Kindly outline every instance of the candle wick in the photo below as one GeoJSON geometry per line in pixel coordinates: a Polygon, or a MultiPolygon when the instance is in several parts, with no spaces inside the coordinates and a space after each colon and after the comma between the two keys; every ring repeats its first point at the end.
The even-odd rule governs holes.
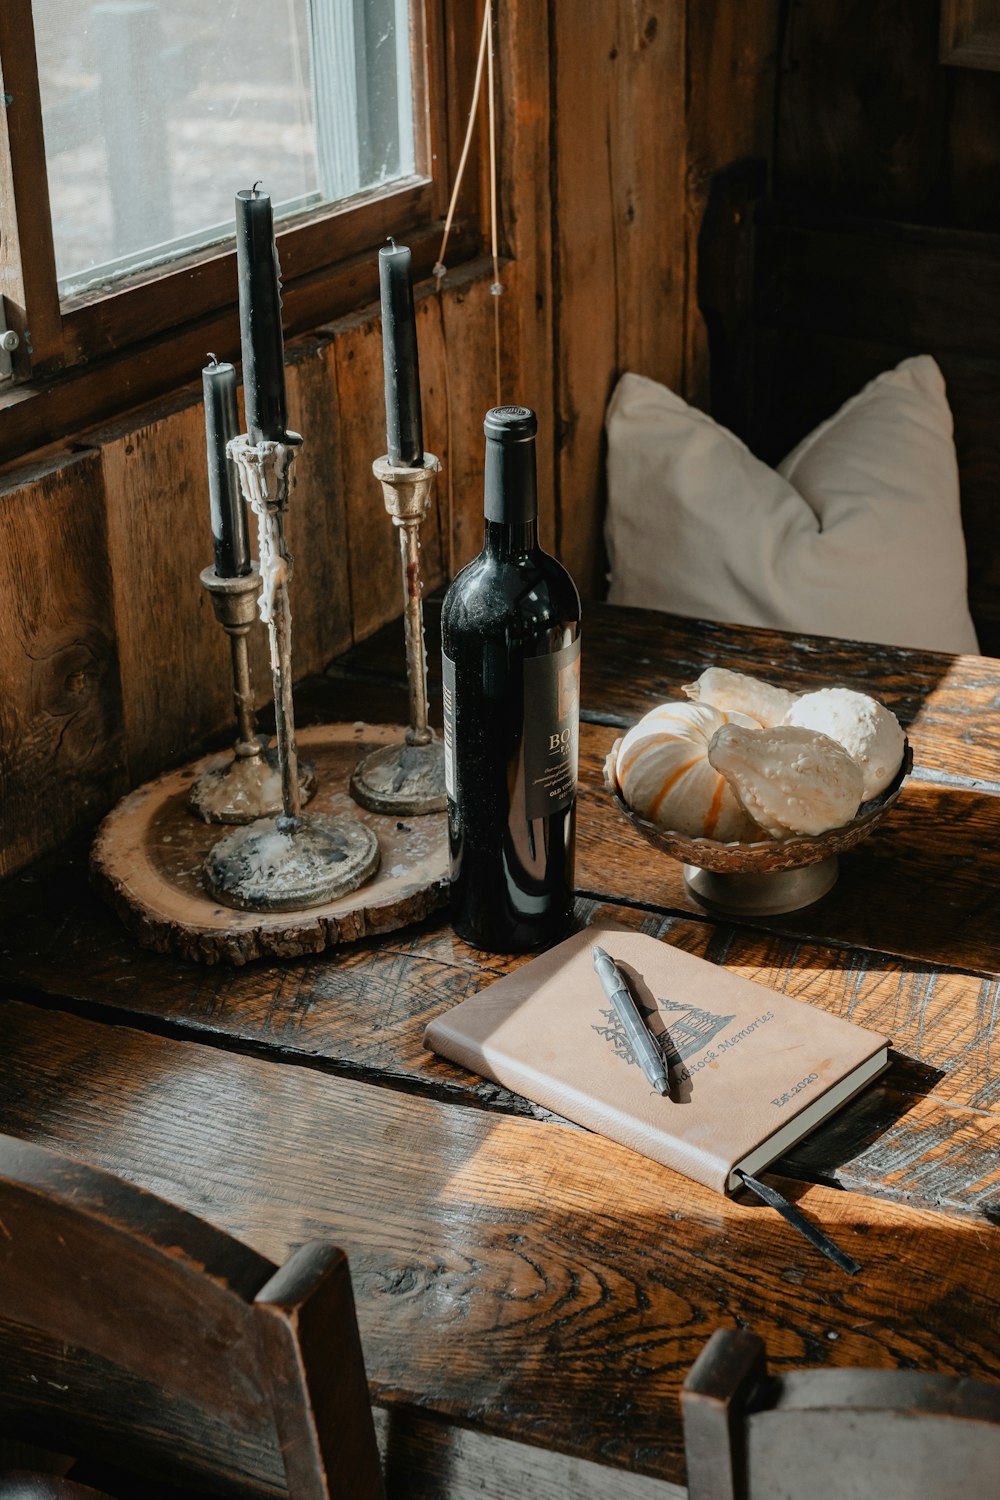
{"type": "Polygon", "coordinates": [[[206,357],[212,362],[211,367],[217,367],[219,362],[216,354],[209,351],[206,357]]]}
{"type": "Polygon", "coordinates": [[[257,197],[258,189],[261,185],[262,179],[255,181],[251,190],[254,197],[257,197]]]}
{"type": "Polygon", "coordinates": [[[387,237],[387,242],[392,248],[394,250],[397,248],[395,240],[393,236],[387,237]]]}

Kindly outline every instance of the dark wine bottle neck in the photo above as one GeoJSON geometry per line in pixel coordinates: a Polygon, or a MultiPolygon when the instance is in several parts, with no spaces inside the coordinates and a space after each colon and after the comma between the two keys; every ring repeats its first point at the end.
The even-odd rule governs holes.
{"type": "Polygon", "coordinates": [[[484,550],[495,557],[508,558],[522,556],[537,549],[538,545],[537,519],[513,524],[487,519],[484,528],[484,550]]]}
{"type": "Polygon", "coordinates": [[[484,488],[484,510],[487,523],[497,522],[512,526],[536,522],[538,513],[536,484],[535,447],[533,438],[511,441],[501,441],[488,437],[486,445],[484,488]]]}

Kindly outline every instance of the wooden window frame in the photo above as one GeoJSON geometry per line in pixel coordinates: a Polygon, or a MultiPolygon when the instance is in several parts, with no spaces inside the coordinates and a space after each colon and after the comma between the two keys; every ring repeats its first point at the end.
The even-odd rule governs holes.
{"type": "MultiPolygon", "coordinates": [[[[240,352],[234,244],[215,245],[123,279],[108,291],[58,299],[31,0],[4,0],[0,7],[0,84],[4,100],[0,122],[0,283],[8,324],[21,338],[14,359],[17,382],[0,393],[0,462],[38,450],[195,379],[209,349],[238,363],[240,352]]],[[[299,216],[276,227],[283,286],[283,320],[286,336],[317,327],[378,298],[376,247],[390,234],[407,237],[418,279],[431,273],[437,254],[453,166],[460,152],[474,72],[479,21],[466,0],[424,0],[417,8],[413,36],[417,176],[299,216]]],[[[478,172],[468,172],[448,248],[451,265],[477,254],[482,241],[478,172]]]]}

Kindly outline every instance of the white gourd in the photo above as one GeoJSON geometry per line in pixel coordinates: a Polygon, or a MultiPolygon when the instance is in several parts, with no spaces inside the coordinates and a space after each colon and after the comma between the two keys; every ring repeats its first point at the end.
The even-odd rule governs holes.
{"type": "Polygon", "coordinates": [[[813,729],[827,735],[843,746],[859,765],[864,777],[863,801],[872,798],[889,785],[899,769],[905,749],[905,737],[896,717],[887,707],[867,695],[848,689],[836,687],[806,694],[797,700],[784,720],[785,724],[813,729]]]}
{"type": "Polygon", "coordinates": [[[763,727],[772,727],[791,720],[787,718],[798,699],[797,695],[750,675],[723,668],[712,667],[705,670],[695,682],[685,685],[683,690],[687,697],[695,701],[711,705],[726,711],[746,714],[763,727]]]}
{"type": "Polygon", "coordinates": [[[863,798],[863,770],[843,746],[825,734],[799,726],[782,726],[752,731],[736,726],[726,726],[713,739],[708,752],[712,763],[727,779],[739,801],[762,827],[778,840],[797,834],[816,835],[844,825],[854,817],[863,798]]]}
{"type": "Polygon", "coordinates": [[[745,714],[724,712],[707,704],[672,702],[657,707],[631,728],[619,745],[614,770],[624,800],[635,812],[662,827],[692,837],[707,837],[723,842],[763,838],[762,833],[742,808],[723,776],[712,767],[707,759],[708,744],[719,729],[731,723],[756,730],[758,723],[745,714]]]}

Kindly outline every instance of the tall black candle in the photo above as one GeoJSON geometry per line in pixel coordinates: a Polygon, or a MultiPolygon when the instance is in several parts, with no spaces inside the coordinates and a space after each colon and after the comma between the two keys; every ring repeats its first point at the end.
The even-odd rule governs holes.
{"type": "Polygon", "coordinates": [[[387,456],[392,465],[419,468],[423,463],[423,439],[417,344],[411,276],[411,257],[409,249],[391,241],[378,252],[381,301],[387,443],[387,456]]]}
{"type": "Polygon", "coordinates": [[[212,363],[202,370],[206,432],[207,460],[215,571],[219,577],[245,576],[250,572],[251,562],[245,508],[235,464],[227,457],[226,444],[239,432],[236,391],[236,372],[232,363],[221,363],[211,354],[212,363]]]}
{"type": "Polygon", "coordinates": [[[236,194],[236,239],[244,393],[248,436],[253,444],[265,440],[282,442],[286,440],[287,416],[279,276],[270,197],[255,187],[236,194]]]}

